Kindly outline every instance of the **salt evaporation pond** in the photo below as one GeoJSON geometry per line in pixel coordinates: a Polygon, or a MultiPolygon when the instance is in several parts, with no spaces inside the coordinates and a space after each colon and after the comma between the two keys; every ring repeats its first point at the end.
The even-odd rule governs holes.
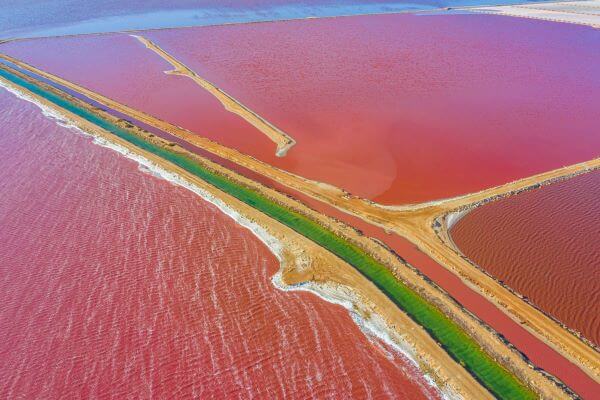
{"type": "Polygon", "coordinates": [[[163,75],[170,66],[127,34],[27,41],[3,44],[0,50],[56,74],[295,173],[342,187],[353,193],[387,204],[427,201],[471,192],[594,157],[600,141],[595,128],[600,115],[598,107],[600,88],[600,53],[593,51],[600,43],[600,32],[586,27],[485,15],[382,15],[154,31],[143,33],[206,78],[235,97],[296,139],[298,144],[283,158],[275,157],[275,145],[240,118],[229,113],[207,93],[187,78],[163,75]]]}
{"type": "Polygon", "coordinates": [[[600,304],[600,231],[600,172],[592,172],[561,182],[523,193],[479,207],[459,220],[451,230],[452,239],[460,250],[480,267],[518,292],[528,297],[531,302],[596,344],[600,345],[600,316],[595,305],[600,304]]]}

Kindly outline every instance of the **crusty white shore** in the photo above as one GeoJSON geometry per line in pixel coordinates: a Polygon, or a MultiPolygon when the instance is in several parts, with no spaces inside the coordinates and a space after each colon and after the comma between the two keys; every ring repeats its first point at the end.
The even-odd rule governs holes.
{"type": "Polygon", "coordinates": [[[596,28],[600,28],[600,0],[588,0],[584,1],[571,1],[532,3],[517,5],[467,8],[469,11],[525,18],[537,19],[541,20],[582,25],[590,26],[596,28]]]}

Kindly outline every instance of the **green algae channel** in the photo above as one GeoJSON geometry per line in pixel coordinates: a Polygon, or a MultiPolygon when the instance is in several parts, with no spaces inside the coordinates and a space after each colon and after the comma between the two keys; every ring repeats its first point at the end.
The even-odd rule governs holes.
{"type": "Polygon", "coordinates": [[[96,125],[139,148],[156,155],[180,167],[224,192],[229,194],[287,226],[325,248],[350,264],[372,282],[416,322],[425,328],[432,337],[459,363],[463,366],[485,387],[496,397],[502,399],[533,399],[538,397],[533,392],[506,369],[495,361],[465,332],[454,322],[438,309],[397,279],[388,268],[357,246],[303,215],[271,200],[256,191],[238,183],[201,165],[191,157],[154,144],[67,99],[26,80],[4,68],[0,67],[0,76],[18,85],[68,111],[96,125]]]}

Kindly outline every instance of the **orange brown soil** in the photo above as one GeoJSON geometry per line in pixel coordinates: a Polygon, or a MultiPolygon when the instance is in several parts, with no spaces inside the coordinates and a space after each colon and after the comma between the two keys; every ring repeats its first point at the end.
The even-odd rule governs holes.
{"type": "Polygon", "coordinates": [[[252,125],[272,140],[277,145],[276,156],[283,157],[296,142],[293,138],[261,117],[218,87],[201,77],[188,67],[165,51],[153,42],[139,35],[130,35],[137,39],[149,49],[153,51],[166,61],[172,65],[174,69],[164,72],[168,74],[184,76],[189,78],[210,93],[221,102],[225,109],[243,118],[252,125]]]}
{"type": "MultiPolygon", "coordinates": [[[[155,126],[205,149],[278,181],[317,199],[333,205],[339,209],[360,217],[369,222],[409,238],[436,260],[447,259],[449,263],[456,262],[455,252],[440,240],[433,226],[436,220],[449,211],[490,197],[533,185],[537,182],[582,171],[583,166],[576,166],[546,174],[460,198],[423,205],[396,207],[384,207],[356,197],[334,187],[305,179],[278,169],[231,149],[224,147],[194,134],[118,103],[90,91],[14,60],[9,59],[21,66],[66,86],[116,110],[150,125],[155,126]]],[[[438,307],[468,332],[496,359],[545,398],[560,398],[568,395],[545,375],[531,366],[519,353],[504,342],[498,335],[405,263],[378,242],[362,235],[352,228],[325,215],[319,214],[293,199],[198,157],[200,162],[245,185],[251,187],[277,202],[300,212],[330,229],[347,240],[363,248],[393,271],[396,277],[438,307]]],[[[346,265],[342,268],[336,263],[312,263],[309,272],[288,271],[283,275],[289,279],[307,279],[349,284],[340,277],[354,275],[356,280],[351,287],[363,298],[373,301],[377,298],[380,305],[376,310],[397,329],[403,333],[405,325],[389,317],[391,311],[397,316],[399,311],[370,282],[353,272],[339,272],[353,269],[346,265]]],[[[517,300],[517,309],[522,312],[532,309],[571,337],[576,337],[504,288],[499,285],[500,289],[517,300]]],[[[305,243],[294,234],[285,243],[301,252],[305,243]],[[290,240],[303,246],[294,246],[288,243],[290,240]]],[[[448,377],[457,373],[450,368],[435,374],[441,382],[446,382],[448,377]]],[[[252,220],[259,221],[265,217],[255,211],[247,210],[252,220]]],[[[483,275],[496,284],[494,280],[465,262],[469,272],[483,275]]],[[[447,265],[450,269],[458,272],[464,265],[459,263],[447,265]]],[[[195,183],[194,179],[182,170],[181,175],[195,183]]],[[[430,357],[432,353],[418,352],[420,357],[430,357]]],[[[426,335],[422,328],[412,324],[411,331],[418,329],[426,335]]],[[[471,284],[485,295],[490,294],[471,284]]],[[[161,160],[156,160],[156,164],[166,164],[161,160]]],[[[582,349],[593,351],[588,345],[582,349]]],[[[277,236],[284,240],[288,236],[277,236]]],[[[179,152],[184,150],[176,146],[179,152]]]]}

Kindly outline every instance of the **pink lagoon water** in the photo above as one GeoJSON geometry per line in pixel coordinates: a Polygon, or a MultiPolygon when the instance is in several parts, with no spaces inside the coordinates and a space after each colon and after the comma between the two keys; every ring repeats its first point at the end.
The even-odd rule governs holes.
{"type": "Polygon", "coordinates": [[[187,78],[163,75],[170,66],[128,35],[117,35],[23,41],[1,45],[0,50],[30,63],[290,171],[345,188],[351,192],[387,204],[425,201],[474,191],[597,156],[600,140],[596,127],[599,119],[600,53],[593,51],[600,43],[600,32],[586,27],[487,15],[383,15],[151,31],[143,33],[198,72],[295,138],[298,144],[283,158],[275,158],[275,145],[238,117],[224,111],[220,104],[187,78]]]}
{"type": "MultiPolygon", "coordinates": [[[[467,193],[597,156],[600,145],[597,122],[600,118],[600,52],[594,51],[600,44],[600,32],[590,28],[521,19],[481,15],[383,15],[277,23],[157,31],[147,33],[148,37],[175,55],[201,75],[235,96],[294,137],[299,143],[284,159],[268,159],[274,164],[308,177],[333,183],[361,196],[386,204],[427,201],[467,193]]],[[[255,153],[252,148],[243,148],[245,152],[255,153]]]]}
{"type": "Polygon", "coordinates": [[[137,164],[44,117],[36,107],[0,89],[0,311],[0,359],[0,397],[7,399],[32,398],[270,398],[315,396],[323,398],[435,398],[439,397],[407,359],[366,338],[343,308],[325,302],[310,293],[278,291],[269,280],[279,267],[276,259],[257,238],[197,196],[139,169],[137,164]]]}
{"type": "MultiPolygon", "coordinates": [[[[330,20],[177,30],[147,33],[153,40],[295,137],[299,144],[283,159],[274,158],[275,146],[256,130],[223,109],[219,103],[187,79],[163,74],[170,66],[127,35],[116,35],[40,40],[10,43],[0,46],[3,51],[114,98],[284,168],[345,187],[358,194],[389,203],[420,201],[462,193],[596,156],[599,138],[593,128],[598,111],[594,106],[598,91],[598,56],[589,51],[597,41],[597,32],[586,28],[488,16],[394,16],[366,17],[330,20]],[[570,58],[560,56],[568,51],[570,58]]],[[[370,235],[380,238],[459,300],[465,306],[504,335],[536,363],[557,376],[581,394],[590,397],[598,388],[582,372],[515,323],[406,241],[353,222],[370,235]]]]}

